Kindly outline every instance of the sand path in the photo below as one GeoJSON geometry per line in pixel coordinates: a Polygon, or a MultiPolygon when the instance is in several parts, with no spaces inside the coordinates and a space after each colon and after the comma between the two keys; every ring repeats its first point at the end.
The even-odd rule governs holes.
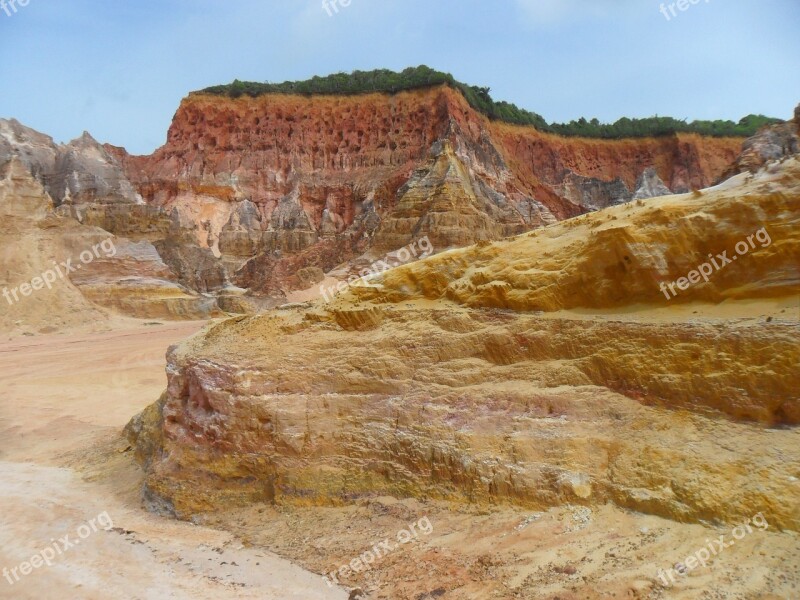
{"type": "Polygon", "coordinates": [[[347,598],[345,591],[329,588],[320,577],[261,549],[244,547],[231,534],[155,516],[142,511],[139,500],[140,475],[117,435],[128,419],[157,398],[165,386],[164,355],[167,347],[198,330],[201,323],[155,325],[126,321],[110,332],[29,337],[0,344],[0,372],[4,393],[0,400],[0,568],[9,570],[0,577],[0,599],[214,599],[241,598],[313,600],[347,598]],[[50,547],[60,550],[50,561],[24,576],[20,564],[50,547]],[[107,461],[109,449],[120,451],[117,460],[107,461]]]}

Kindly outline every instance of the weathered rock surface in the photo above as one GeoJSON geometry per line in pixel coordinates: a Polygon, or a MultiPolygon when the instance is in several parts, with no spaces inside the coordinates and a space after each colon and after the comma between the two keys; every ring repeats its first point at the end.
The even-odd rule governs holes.
{"type": "MultiPolygon", "coordinates": [[[[336,96],[271,96],[231,99],[192,93],[181,105],[171,126],[166,145],[148,157],[129,156],[122,148],[99,144],[88,134],[64,146],[14,121],[0,121],[0,163],[15,155],[50,193],[59,214],[137,242],[151,242],[179,284],[199,293],[230,296],[224,290],[233,284],[248,290],[248,295],[283,299],[298,291],[310,292],[322,275],[353,272],[352,262],[393,252],[427,236],[437,252],[481,241],[497,240],[580,214],[638,199],[701,188],[718,178],[739,152],[741,140],[677,135],[654,139],[610,141],[560,137],[488,120],[470,107],[461,94],[445,86],[390,95],[336,96]]],[[[261,300],[241,301],[240,306],[261,305],[261,300]]]]}
{"type": "Polygon", "coordinates": [[[78,205],[64,204],[56,209],[57,214],[75,219],[82,224],[100,228],[113,234],[151,242],[168,237],[170,229],[170,218],[162,209],[144,204],[97,204],[91,203],[78,205]]]}
{"type": "Polygon", "coordinates": [[[799,158],[792,158],[783,166],[764,171],[747,183],[743,175],[723,186],[685,196],[654,199],[641,206],[624,205],[598,215],[584,216],[524,236],[436,256],[419,264],[416,268],[400,269],[385,275],[391,285],[357,288],[360,298],[397,303],[413,300],[446,298],[470,307],[510,309],[517,311],[554,311],[562,309],[604,309],[635,304],[698,301],[717,303],[732,299],[781,297],[795,293],[800,282],[800,245],[796,233],[800,224],[800,205],[795,187],[800,185],[799,158]],[[661,288],[661,283],[673,283],[705,263],[712,267],[707,282],[700,278],[682,290],[674,285],[675,295],[661,288]]]}
{"type": "Polygon", "coordinates": [[[482,240],[498,239],[515,233],[522,229],[519,213],[513,209],[505,197],[499,194],[490,197],[488,188],[481,189],[471,177],[464,163],[459,160],[448,139],[442,143],[434,145],[433,155],[427,164],[414,172],[405,185],[398,190],[398,201],[394,210],[384,218],[376,233],[374,244],[377,249],[388,251],[399,249],[415,239],[426,237],[438,248],[460,247],[482,240]]]}
{"type": "MultiPolygon", "coordinates": [[[[211,208],[201,200],[188,202],[177,201],[170,209],[145,202],[126,177],[122,164],[125,154],[121,149],[99,144],[87,133],[66,145],[56,145],[51,138],[26,127],[15,121],[0,120],[0,164],[16,158],[42,186],[52,200],[57,214],[74,219],[80,223],[137,242],[155,243],[162,255],[157,261],[165,260],[174,272],[163,273],[147,285],[140,281],[131,291],[140,298],[152,292],[157,306],[168,296],[175,294],[190,305],[197,299],[186,298],[185,290],[179,290],[181,284],[201,293],[223,288],[228,278],[225,266],[220,260],[217,246],[221,219],[226,218],[211,199],[211,208]]],[[[117,292],[102,291],[94,284],[92,294],[94,298],[109,301],[117,292]]],[[[182,307],[177,312],[195,316],[208,313],[205,309],[200,312],[182,307]]],[[[158,309],[153,316],[163,316],[164,310],[158,309]]],[[[137,315],[148,310],[134,309],[133,313],[137,315]]],[[[204,300],[203,305],[214,305],[204,300]]],[[[121,299],[112,301],[118,305],[121,299]]]]}
{"type": "Polygon", "coordinates": [[[799,531],[800,405],[797,364],[800,360],[800,227],[800,162],[795,158],[746,180],[743,176],[715,190],[614,207],[500,242],[482,242],[389,271],[325,303],[308,304],[218,323],[168,353],[168,389],[161,400],[131,422],[127,430],[147,471],[146,496],[163,510],[187,517],[200,511],[264,501],[297,504],[340,504],[375,496],[442,498],[463,503],[507,502],[535,507],[607,503],[684,522],[736,522],[760,512],[779,528],[799,531]],[[713,252],[729,251],[763,226],[772,238],[714,273],[709,283],[697,284],[667,301],[658,283],[686,273],[713,252]]]}
{"type": "Polygon", "coordinates": [[[212,293],[221,291],[230,284],[225,268],[209,249],[200,247],[194,244],[178,243],[171,239],[156,242],[155,247],[163,261],[169,265],[177,281],[189,288],[204,293],[212,293]]]}
{"type": "MultiPolygon", "coordinates": [[[[92,263],[75,272],[68,280],[79,288],[84,296],[96,304],[133,316],[156,318],[201,318],[217,311],[214,300],[202,297],[178,283],[185,280],[192,289],[204,291],[218,283],[214,277],[205,273],[213,268],[204,266],[202,249],[174,250],[178,243],[167,244],[170,251],[165,254],[181,274],[177,276],[164,262],[152,243],[170,238],[170,216],[160,207],[146,204],[127,178],[116,154],[100,144],[87,133],[68,144],[58,145],[49,137],[24,126],[14,120],[0,120],[0,165],[14,164],[16,185],[7,185],[7,207],[24,204],[26,194],[32,193],[49,206],[47,215],[10,224],[19,235],[25,235],[47,223],[45,229],[55,237],[54,246],[42,250],[47,254],[55,252],[63,259],[71,258],[76,262],[81,252],[113,237],[120,247],[118,256],[96,256],[92,263]],[[42,187],[34,192],[24,192],[33,185],[25,180],[24,171],[42,187]],[[188,271],[202,273],[198,278],[183,276],[188,271]]],[[[22,327],[27,322],[32,304],[47,302],[36,293],[36,300],[29,299],[13,308],[22,327]]],[[[84,303],[73,299],[74,312],[92,318],[84,303]]],[[[69,311],[61,302],[55,302],[54,313],[69,311]]],[[[11,245],[9,251],[19,251],[11,245]]]]}
{"type": "Polygon", "coordinates": [[[18,289],[22,283],[29,282],[54,266],[52,260],[62,260],[66,253],[61,239],[49,226],[48,216],[52,210],[52,200],[46,193],[40,182],[33,178],[25,165],[19,159],[13,159],[0,166],[0,235],[3,239],[0,254],[0,288],[9,295],[1,299],[0,327],[5,332],[32,333],[43,330],[77,325],[85,319],[102,319],[102,312],[94,306],[70,283],[62,283],[56,287],[45,287],[24,297],[18,289]],[[16,301],[12,291],[16,288],[18,292],[16,301]]]}
{"type": "MultiPolygon", "coordinates": [[[[170,128],[166,145],[147,157],[128,156],[123,149],[106,146],[149,205],[180,210],[188,228],[193,220],[199,247],[209,246],[221,259],[230,276],[252,257],[262,264],[275,260],[275,251],[295,255],[298,268],[319,266],[314,251],[329,252],[327,240],[335,237],[366,252],[375,245],[377,251],[396,250],[427,234],[435,237],[436,251],[516,234],[585,212],[631,200],[637,181],[647,168],[676,192],[705,187],[717,179],[739,153],[742,140],[679,135],[656,139],[612,141],[559,138],[535,130],[491,121],[474,111],[459,93],[445,86],[390,95],[370,94],[355,97],[274,95],[232,99],[194,93],[183,101],[170,128]],[[240,219],[244,206],[249,216],[240,219]]],[[[294,283],[279,279],[244,283],[263,291],[293,288],[294,283]]],[[[278,279],[282,272],[260,268],[261,273],[278,279]]]]}
{"type": "Polygon", "coordinates": [[[284,253],[279,250],[263,253],[249,260],[235,272],[233,279],[236,285],[264,295],[276,298],[284,298],[289,292],[306,289],[320,282],[326,274],[339,266],[352,260],[360,254],[359,246],[346,236],[336,236],[297,253],[284,253]]]}
{"type": "Polygon", "coordinates": [[[128,180],[121,166],[112,155],[86,132],[79,138],[65,145],[56,145],[50,137],[26,127],[15,120],[0,119],[0,165],[15,157],[21,161],[38,181],[42,184],[57,206],[64,204],[110,203],[143,204],[142,199],[128,180]]]}
{"type": "Polygon", "coordinates": [[[634,200],[646,199],[668,195],[672,193],[660,178],[654,168],[650,167],[643,172],[637,180],[633,197],[634,200]]]}
{"type": "Polygon", "coordinates": [[[593,210],[598,210],[630,201],[632,196],[631,192],[622,180],[618,178],[608,182],[593,178],[583,177],[570,171],[564,178],[563,182],[557,188],[560,194],[578,206],[593,210]]]}
{"type": "Polygon", "coordinates": [[[261,243],[263,235],[261,226],[262,218],[256,205],[248,200],[243,200],[236,205],[232,212],[229,220],[223,228],[220,234],[219,249],[222,254],[238,257],[251,257],[257,254],[261,248],[261,243]]]}
{"type": "Polygon", "coordinates": [[[743,172],[755,173],[767,163],[793,155],[800,152],[800,104],[795,108],[794,119],[787,122],[765,127],[754,136],[745,141],[741,153],[731,167],[727,169],[720,179],[722,182],[730,177],[743,172]]]}
{"type": "Polygon", "coordinates": [[[162,260],[154,246],[146,240],[136,242],[112,234],[98,227],[81,224],[78,220],[62,216],[54,208],[54,202],[40,182],[31,175],[30,167],[14,157],[0,167],[0,212],[2,219],[3,250],[0,257],[0,287],[7,292],[0,327],[3,331],[29,333],[54,330],[105,320],[109,310],[130,316],[149,318],[201,319],[219,313],[213,298],[205,298],[177,283],[173,273],[162,260]],[[47,272],[50,279],[49,286],[41,283],[47,272]],[[72,269],[63,265],[68,261],[72,269]]]}

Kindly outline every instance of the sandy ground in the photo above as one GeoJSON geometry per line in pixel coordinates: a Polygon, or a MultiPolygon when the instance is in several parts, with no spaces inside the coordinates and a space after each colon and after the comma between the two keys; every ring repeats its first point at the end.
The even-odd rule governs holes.
{"type": "Polygon", "coordinates": [[[140,474],[118,433],[131,417],[156,399],[165,387],[164,354],[168,346],[199,330],[201,323],[153,324],[123,319],[110,331],[27,337],[0,344],[0,374],[5,388],[0,403],[0,569],[5,567],[12,582],[0,577],[0,598],[17,600],[58,598],[69,599],[295,599],[299,600],[348,598],[343,589],[330,589],[323,579],[267,551],[244,546],[229,533],[149,515],[139,505],[140,474]],[[23,576],[20,565],[42,551],[46,557],[50,548],[60,551],[49,561],[23,576]]]}
{"type": "Polygon", "coordinates": [[[0,344],[0,369],[5,391],[0,403],[0,569],[16,570],[21,579],[12,585],[0,575],[0,599],[277,599],[348,599],[347,589],[361,588],[370,600],[494,599],[793,600],[800,598],[800,535],[757,527],[703,565],[665,586],[658,576],[722,535],[731,543],[731,526],[681,524],[608,506],[592,507],[564,506],[540,512],[506,506],[482,507],[379,497],[341,508],[256,506],[199,516],[194,523],[178,522],[148,514],[140,506],[141,473],[119,432],[129,418],[157,398],[165,387],[164,356],[167,347],[200,329],[202,323],[153,324],[125,319],[97,331],[20,338],[0,344]],[[330,588],[318,574],[334,571],[425,517],[432,528],[379,557],[367,570],[338,577],[344,588],[330,588]],[[37,553],[56,547],[63,550],[50,561],[24,577],[19,566],[37,553]]]}
{"type": "Polygon", "coordinates": [[[704,600],[800,600],[800,538],[794,532],[781,532],[757,519],[748,530],[734,531],[734,527],[678,523],[655,516],[626,511],[610,505],[590,507],[568,505],[537,512],[506,506],[479,507],[384,497],[365,500],[353,506],[338,508],[302,507],[251,507],[208,516],[207,522],[236,532],[244,540],[297,560],[317,572],[332,573],[377,545],[381,554],[366,571],[346,573],[339,581],[365,591],[369,600],[704,600]],[[683,576],[672,569],[710,545],[715,551],[704,565],[697,564],[683,576]],[[399,533],[422,521],[430,527],[415,527],[419,533],[406,545],[395,544],[399,533]],[[395,546],[387,553],[379,543],[384,539],[395,546]],[[718,549],[721,536],[725,547],[718,549]]]}

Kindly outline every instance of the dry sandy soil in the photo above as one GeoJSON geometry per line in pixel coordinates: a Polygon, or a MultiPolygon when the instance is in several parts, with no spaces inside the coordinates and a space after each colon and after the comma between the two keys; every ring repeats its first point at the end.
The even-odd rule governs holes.
{"type": "Polygon", "coordinates": [[[377,559],[369,571],[340,578],[347,588],[361,588],[372,598],[560,598],[795,599],[800,597],[800,541],[795,533],[756,529],[670,587],[662,586],[657,575],[720,536],[732,542],[730,527],[686,525],[612,508],[563,507],[535,514],[507,507],[479,508],[381,498],[342,508],[258,506],[199,518],[196,523],[176,522],[143,512],[140,501],[141,474],[119,432],[129,418],[159,396],[165,385],[163,354],[169,345],[197,331],[201,323],[160,325],[127,320],[115,323],[111,330],[23,338],[0,344],[0,372],[6,385],[0,404],[0,565],[11,570],[68,534],[76,545],[12,586],[0,578],[0,598],[19,599],[68,598],[80,599],[245,598],[285,599],[348,598],[346,590],[329,588],[322,578],[273,553],[290,558],[319,573],[334,571],[377,543],[427,516],[433,530],[377,559]],[[114,527],[79,538],[80,527],[106,512],[114,527]]]}
{"type": "Polygon", "coordinates": [[[279,556],[287,557],[318,573],[333,571],[426,516],[433,530],[379,558],[368,571],[339,578],[346,589],[361,588],[372,598],[425,600],[435,598],[509,598],[574,600],[588,598],[795,600],[800,597],[800,540],[797,534],[753,527],[749,534],[667,588],[657,575],[722,536],[733,542],[730,526],[688,525],[605,506],[596,508],[565,506],[537,513],[507,507],[475,508],[438,502],[378,498],[341,508],[259,506],[202,516],[193,523],[177,522],[143,512],[140,500],[141,472],[119,432],[130,417],[158,397],[164,387],[164,349],[199,329],[200,323],[162,325],[126,320],[113,323],[110,330],[21,338],[0,345],[0,368],[5,384],[0,410],[0,566],[11,570],[65,536],[78,544],[12,586],[0,578],[0,598],[149,599],[257,598],[280,599],[348,598],[347,590],[329,587],[322,578],[279,556]],[[106,513],[114,525],[80,538],[81,526],[106,513]]]}
{"type": "Polygon", "coordinates": [[[140,506],[141,475],[119,435],[129,418],[157,398],[165,387],[164,354],[167,347],[196,331],[202,323],[154,324],[120,319],[110,331],[77,333],[22,338],[0,344],[0,371],[5,385],[0,407],[0,568],[13,569],[66,536],[75,545],[31,573],[12,585],[0,578],[0,598],[17,600],[57,598],[70,599],[295,599],[299,600],[348,598],[346,591],[331,589],[321,578],[264,550],[244,546],[230,534],[188,523],[177,522],[148,514],[140,506]],[[89,533],[82,526],[94,519],[98,529],[89,533]]]}

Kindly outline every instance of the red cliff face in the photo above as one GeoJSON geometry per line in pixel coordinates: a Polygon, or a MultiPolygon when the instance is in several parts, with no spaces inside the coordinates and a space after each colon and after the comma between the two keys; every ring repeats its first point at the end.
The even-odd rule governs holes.
{"type": "Polygon", "coordinates": [[[682,135],[659,138],[613,141],[559,137],[523,127],[493,122],[473,110],[460,93],[445,86],[390,95],[312,96],[271,95],[233,99],[194,93],[182,102],[169,131],[167,144],[148,157],[129,157],[120,149],[109,148],[147,202],[178,213],[178,220],[194,228],[198,244],[211,248],[233,272],[251,257],[278,252],[296,254],[325,241],[349,246],[343,257],[356,256],[376,244],[382,249],[396,249],[418,237],[431,234],[438,242],[436,250],[509,235],[633,198],[646,170],[650,169],[649,187],[641,189],[638,198],[654,187],[679,192],[711,185],[737,157],[743,140],[682,135]],[[240,219],[245,206],[248,219],[240,219]]]}
{"type": "Polygon", "coordinates": [[[167,144],[149,157],[136,157],[129,160],[135,178],[145,189],[150,200],[160,204],[169,203],[179,192],[191,189],[194,193],[211,195],[226,201],[247,198],[257,204],[267,218],[278,202],[296,187],[304,190],[301,200],[312,221],[320,223],[322,210],[313,199],[332,195],[330,208],[346,220],[353,220],[353,201],[390,183],[392,195],[403,181],[390,182],[395,173],[410,173],[416,163],[424,159],[429,148],[441,136],[447,121],[447,107],[441,94],[407,93],[389,97],[378,94],[353,98],[318,96],[308,98],[274,95],[257,98],[232,99],[195,95],[183,101],[169,131],[167,144]]]}
{"type": "Polygon", "coordinates": [[[492,134],[513,171],[521,181],[529,182],[534,189],[539,185],[550,186],[562,183],[566,174],[570,171],[583,177],[609,181],[619,177],[629,190],[635,191],[637,180],[646,168],[654,166],[661,180],[674,192],[679,193],[710,186],[740,153],[743,140],[739,138],[707,138],[694,134],[680,134],[657,138],[610,140],[567,138],[541,133],[532,129],[499,123],[490,123],[492,134]]]}

